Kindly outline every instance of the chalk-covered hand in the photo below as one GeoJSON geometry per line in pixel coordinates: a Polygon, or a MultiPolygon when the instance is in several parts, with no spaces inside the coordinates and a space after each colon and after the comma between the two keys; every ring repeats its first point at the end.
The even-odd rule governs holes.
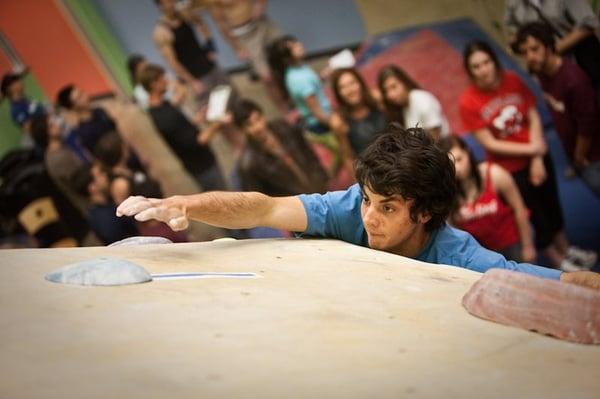
{"type": "Polygon", "coordinates": [[[143,222],[153,219],[166,223],[169,227],[175,231],[183,230],[187,228],[189,224],[186,214],[185,208],[176,197],[172,197],[165,199],[160,199],[148,198],[141,196],[131,196],[121,203],[116,211],[116,216],[134,216],[136,220],[143,222]]]}

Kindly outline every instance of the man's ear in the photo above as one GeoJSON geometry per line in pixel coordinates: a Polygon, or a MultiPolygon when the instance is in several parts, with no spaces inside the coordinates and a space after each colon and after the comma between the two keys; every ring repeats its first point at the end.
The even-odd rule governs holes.
{"type": "Polygon", "coordinates": [[[431,215],[427,214],[420,214],[418,218],[418,222],[421,224],[426,224],[430,219],[431,221],[431,215]]]}

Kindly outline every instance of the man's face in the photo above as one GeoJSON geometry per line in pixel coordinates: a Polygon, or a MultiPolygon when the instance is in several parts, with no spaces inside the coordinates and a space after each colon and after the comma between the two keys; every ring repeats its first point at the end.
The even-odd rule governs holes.
{"type": "Polygon", "coordinates": [[[266,119],[263,114],[257,111],[253,111],[250,115],[245,124],[243,130],[251,137],[261,142],[264,141],[267,125],[266,119]]]}
{"type": "Polygon", "coordinates": [[[109,193],[110,187],[110,182],[107,173],[98,165],[96,164],[92,166],[90,173],[91,173],[92,179],[88,186],[89,193],[93,196],[106,195],[109,193]]]}
{"type": "Polygon", "coordinates": [[[15,81],[8,87],[7,94],[8,99],[19,98],[24,97],[25,87],[23,79],[19,79],[15,81]]]}
{"type": "Polygon", "coordinates": [[[524,58],[530,70],[535,73],[541,73],[548,61],[550,53],[549,49],[544,46],[542,42],[530,36],[528,36],[525,42],[522,43],[519,47],[521,54],[524,58]]]}
{"type": "Polygon", "coordinates": [[[73,109],[77,110],[86,109],[89,107],[89,96],[83,91],[80,88],[76,87],[71,91],[70,98],[73,105],[73,109]]]}
{"type": "Polygon", "coordinates": [[[168,86],[168,82],[164,73],[163,72],[152,84],[152,92],[160,94],[161,96],[165,94],[167,92],[168,86]]]}
{"type": "Polygon", "coordinates": [[[407,246],[420,230],[424,229],[424,225],[430,218],[422,216],[416,224],[410,217],[410,210],[413,200],[407,200],[398,194],[390,197],[386,197],[372,192],[366,185],[363,189],[363,200],[361,206],[361,215],[368,237],[369,248],[400,254],[406,253],[407,246]]]}

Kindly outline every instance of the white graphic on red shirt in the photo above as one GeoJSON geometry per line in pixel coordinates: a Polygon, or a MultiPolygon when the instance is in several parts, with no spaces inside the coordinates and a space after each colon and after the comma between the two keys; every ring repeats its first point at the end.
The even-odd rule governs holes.
{"type": "Polygon", "coordinates": [[[473,206],[462,206],[459,211],[459,216],[460,220],[465,221],[469,221],[475,219],[479,219],[486,216],[496,214],[498,211],[498,203],[496,199],[492,199],[492,200],[486,203],[478,203],[473,206]]]}
{"type": "Polygon", "coordinates": [[[500,113],[493,119],[492,123],[495,128],[499,131],[501,137],[504,138],[511,135],[519,132],[522,128],[523,116],[516,106],[512,105],[508,105],[502,109],[500,113]]]}

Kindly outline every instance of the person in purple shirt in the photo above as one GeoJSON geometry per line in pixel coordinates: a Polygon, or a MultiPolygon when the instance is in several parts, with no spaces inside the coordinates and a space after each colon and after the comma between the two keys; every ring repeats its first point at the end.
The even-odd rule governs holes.
{"type": "Polygon", "coordinates": [[[454,164],[447,153],[435,144],[430,135],[420,128],[404,129],[392,123],[359,157],[355,169],[358,183],[345,191],[285,197],[271,197],[255,192],[210,192],[186,196],[176,196],[163,199],[151,199],[139,196],[127,198],[117,209],[117,216],[134,216],[139,221],[154,219],[167,223],[173,230],[182,230],[188,226],[188,218],[209,224],[234,229],[262,226],[297,232],[301,236],[336,238],[351,243],[431,263],[457,266],[481,272],[494,268],[510,269],[546,278],[586,285],[600,289],[600,274],[584,271],[568,273],[533,265],[508,261],[501,255],[483,248],[470,234],[448,226],[446,220],[455,200],[456,192],[454,164]]]}
{"type": "Polygon", "coordinates": [[[590,189],[600,197],[600,113],[594,89],[590,80],[583,70],[571,60],[563,57],[557,53],[555,37],[549,27],[543,23],[535,22],[523,26],[518,30],[516,42],[521,55],[526,61],[529,68],[537,77],[543,90],[546,102],[551,112],[554,124],[566,154],[574,169],[579,174],[590,189]]]}

